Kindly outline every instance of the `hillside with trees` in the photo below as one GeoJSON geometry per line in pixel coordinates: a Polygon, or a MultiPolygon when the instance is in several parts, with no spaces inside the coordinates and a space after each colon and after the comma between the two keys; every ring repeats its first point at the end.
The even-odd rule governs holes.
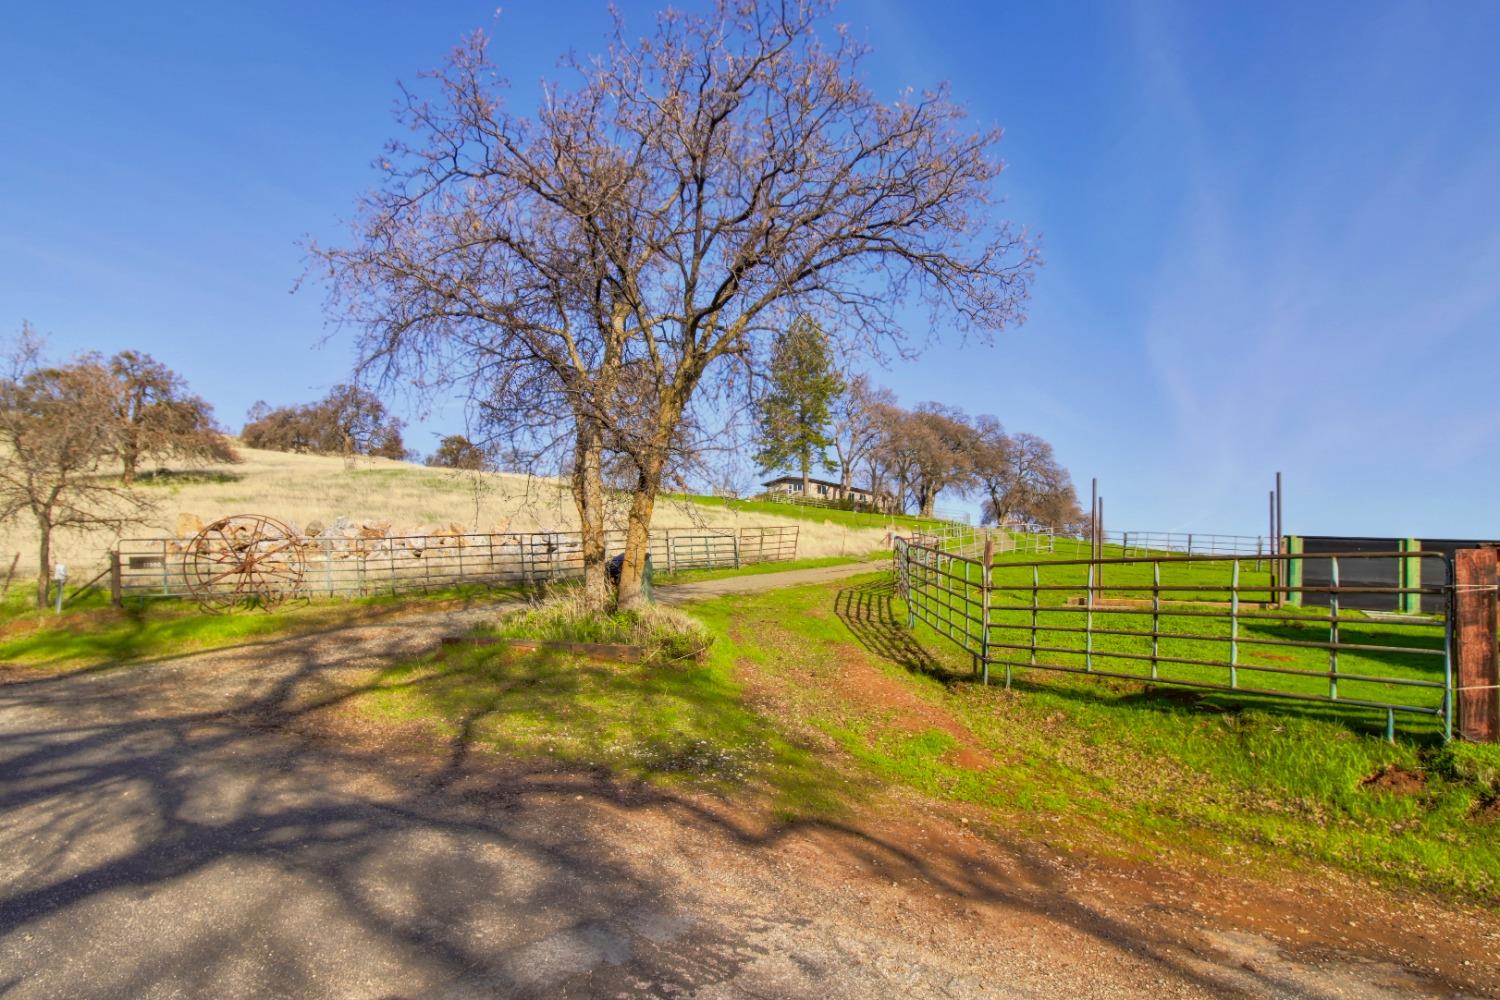
{"type": "Polygon", "coordinates": [[[256,402],[248,414],[239,438],[247,447],[301,453],[405,459],[407,451],[402,435],[403,422],[389,414],[384,403],[370,390],[353,384],[339,384],[323,399],[313,403],[273,408],[263,402],[256,402]]]}

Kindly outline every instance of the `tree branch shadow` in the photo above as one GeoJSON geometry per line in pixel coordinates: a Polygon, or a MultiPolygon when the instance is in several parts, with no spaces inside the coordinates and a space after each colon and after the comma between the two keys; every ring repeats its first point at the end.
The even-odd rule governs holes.
{"type": "MultiPolygon", "coordinates": [[[[475,728],[485,713],[506,711],[504,697],[458,723],[442,752],[391,754],[388,746],[320,732],[319,715],[359,695],[425,682],[423,678],[333,685],[349,643],[330,648],[278,646],[271,683],[230,692],[227,703],[195,704],[191,692],[161,690],[188,675],[164,673],[156,688],[129,672],[57,676],[23,684],[0,684],[0,846],[12,863],[0,877],[0,962],[40,991],[60,987],[59,972],[34,956],[25,936],[70,941],[90,973],[82,992],[128,995],[156,991],[322,993],[353,980],[343,956],[376,966],[398,994],[462,987],[522,996],[598,991],[691,992],[737,981],[765,954],[756,929],[778,921],[811,920],[820,905],[816,891],[785,884],[771,853],[789,839],[816,833],[820,847],[889,879],[916,878],[947,898],[1045,916],[1211,991],[1224,985],[1183,963],[1158,931],[1122,922],[1073,892],[1053,859],[1025,843],[1003,843],[1003,858],[948,849],[926,855],[850,819],[767,823],[748,817],[729,800],[544,760],[502,759],[476,744],[475,728]],[[685,873],[691,864],[657,857],[678,837],[694,837],[748,859],[766,916],[751,919],[685,873]],[[643,852],[630,840],[641,829],[671,834],[643,852]]],[[[839,592],[840,618],[857,623],[859,640],[918,670],[942,672],[890,615],[889,591],[870,585],[839,592]]],[[[1269,977],[1256,980],[1269,993],[1288,985],[1269,977]]]]}

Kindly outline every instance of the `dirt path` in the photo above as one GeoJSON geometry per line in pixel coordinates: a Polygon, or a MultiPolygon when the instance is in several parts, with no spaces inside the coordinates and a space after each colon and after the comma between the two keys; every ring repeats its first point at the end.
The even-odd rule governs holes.
{"type": "Polygon", "coordinates": [[[1337,945],[1342,910],[1296,892],[1042,854],[969,828],[916,799],[877,802],[849,824],[770,827],[725,802],[475,754],[459,739],[439,752],[398,729],[375,729],[340,712],[341,696],[368,683],[372,665],[431,647],[439,636],[491,611],[476,609],[242,646],[120,670],[48,676],[12,673],[0,689],[0,996],[321,996],[1090,997],[1483,995],[1500,983],[1493,965],[1466,966],[1450,940],[1482,932],[1490,918],[1378,893],[1357,901],[1373,932],[1408,928],[1417,962],[1386,940],[1376,949],[1337,945]],[[1225,901],[1248,907],[1239,919],[1221,912],[1225,901]]]}
{"type": "Polygon", "coordinates": [[[829,582],[864,573],[877,572],[888,567],[887,563],[861,562],[816,568],[722,578],[690,583],[664,585],[656,589],[657,599],[666,604],[679,605],[709,598],[733,594],[756,593],[782,588],[829,582]]]}

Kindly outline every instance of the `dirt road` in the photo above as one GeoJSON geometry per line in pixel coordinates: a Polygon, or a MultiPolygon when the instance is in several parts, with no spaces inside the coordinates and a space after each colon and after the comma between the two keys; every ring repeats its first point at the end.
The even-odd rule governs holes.
{"type": "Polygon", "coordinates": [[[1387,894],[1350,903],[1381,944],[1341,946],[1325,925],[1345,912],[1287,886],[1278,892],[1049,856],[972,832],[914,801],[889,803],[850,825],[768,827],[723,802],[616,783],[604,775],[484,757],[458,738],[440,752],[403,730],[373,729],[339,708],[342,695],[367,683],[373,663],[424,649],[482,609],[256,644],[122,669],[50,676],[0,671],[0,997],[397,997],[538,996],[859,997],[1398,996],[1487,992],[1496,974],[1439,939],[1481,935],[1494,924],[1387,894]],[[1201,900],[1254,893],[1262,923],[1203,913],[1201,900]],[[1378,935],[1410,929],[1416,961],[1378,935]],[[1315,933],[1299,946],[1293,928],[1305,924],[1315,933]]]}
{"type": "Polygon", "coordinates": [[[856,563],[781,572],[718,578],[692,583],[676,584],[657,588],[656,598],[665,604],[680,605],[717,596],[741,593],[758,593],[770,590],[830,582],[856,575],[877,572],[890,567],[888,563],[860,562],[856,563]]]}

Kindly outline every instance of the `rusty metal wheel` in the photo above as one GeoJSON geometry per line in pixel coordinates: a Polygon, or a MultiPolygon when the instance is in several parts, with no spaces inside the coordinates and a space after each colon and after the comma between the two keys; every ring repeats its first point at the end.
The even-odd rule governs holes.
{"type": "Polygon", "coordinates": [[[301,542],[286,525],[265,515],[236,515],[210,523],[191,540],[184,554],[184,575],[190,593],[203,609],[217,613],[244,608],[272,609],[300,593],[305,571],[305,559],[301,542]]]}

